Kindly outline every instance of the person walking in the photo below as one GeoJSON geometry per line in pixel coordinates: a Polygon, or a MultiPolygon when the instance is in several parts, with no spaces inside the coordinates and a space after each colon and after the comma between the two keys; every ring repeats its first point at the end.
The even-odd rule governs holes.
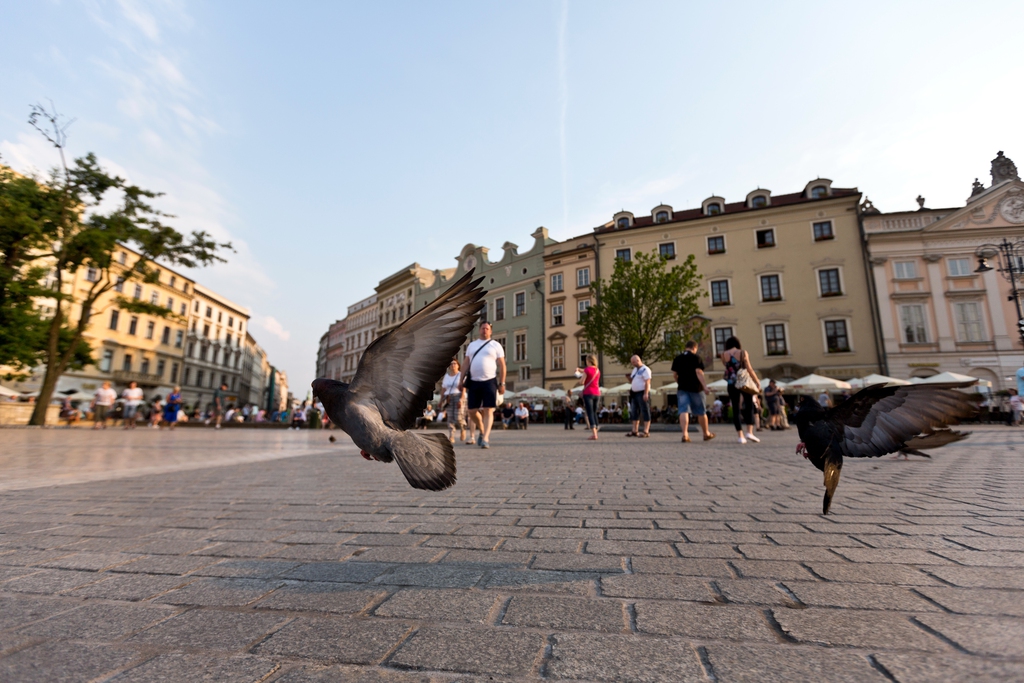
{"type": "Polygon", "coordinates": [[[574,429],[574,421],[575,417],[574,402],[570,392],[561,398],[563,413],[564,429],[569,430],[574,429]]]}
{"type": "Polygon", "coordinates": [[[698,343],[693,340],[686,342],[685,351],[674,359],[671,368],[677,384],[677,402],[679,413],[679,422],[682,432],[682,442],[687,443],[691,441],[688,434],[689,415],[692,411],[701,429],[704,442],[713,439],[716,435],[710,431],[704,396],[709,393],[704,372],[704,364],[698,353],[698,343]]]}
{"type": "Polygon", "coordinates": [[[650,405],[650,388],[652,373],[649,367],[643,364],[642,359],[637,355],[633,355],[630,360],[633,370],[626,376],[631,382],[629,411],[633,428],[626,436],[648,438],[649,434],[651,418],[650,405]],[[639,431],[641,422],[643,423],[643,432],[639,431]]]}
{"type": "Polygon", "coordinates": [[[94,422],[93,429],[106,428],[106,421],[110,410],[117,398],[116,392],[112,389],[109,381],[104,381],[100,389],[95,392],[93,403],[94,422]]]}
{"type": "Polygon", "coordinates": [[[479,337],[468,345],[459,386],[467,390],[467,401],[470,419],[474,421],[478,430],[477,445],[485,449],[489,448],[489,439],[499,392],[504,394],[506,369],[504,349],[501,344],[491,338],[492,328],[489,322],[481,322],[479,329],[479,337]]]}
{"type": "Polygon", "coordinates": [[[455,434],[457,428],[460,432],[460,439],[468,444],[473,442],[467,439],[466,430],[466,412],[465,390],[459,388],[461,366],[459,360],[453,358],[445,375],[442,379],[442,402],[439,410],[445,412],[449,435],[449,439],[452,444],[456,443],[455,434]]]}
{"type": "Polygon", "coordinates": [[[159,394],[153,398],[150,408],[150,412],[149,419],[151,428],[159,428],[163,412],[163,401],[159,394]]]}
{"type": "Polygon", "coordinates": [[[136,425],[136,415],[139,407],[143,402],[144,398],[144,394],[142,389],[138,387],[136,381],[131,381],[128,387],[122,393],[122,397],[124,401],[123,423],[125,429],[134,429],[136,425]]]}
{"type": "Polygon", "coordinates": [[[724,377],[728,386],[728,392],[732,407],[733,422],[738,434],[738,442],[742,444],[752,441],[757,443],[761,440],[754,435],[754,419],[753,415],[754,403],[751,396],[743,392],[735,386],[738,370],[745,369],[755,383],[760,383],[750,362],[748,353],[741,349],[740,341],[734,336],[728,338],[725,343],[725,348],[721,356],[724,367],[724,377]],[[746,428],[746,435],[741,425],[741,419],[746,428]]]}
{"type": "Polygon", "coordinates": [[[212,409],[215,429],[220,429],[225,410],[225,402],[227,394],[227,383],[222,383],[213,393],[212,409]]]}
{"type": "Polygon", "coordinates": [[[167,397],[164,404],[163,413],[164,421],[168,423],[170,429],[173,430],[178,420],[178,414],[182,404],[182,400],[181,391],[179,386],[175,386],[167,397]]]}
{"type": "Polygon", "coordinates": [[[586,368],[576,368],[580,376],[579,384],[583,387],[581,393],[583,399],[585,411],[591,432],[587,440],[598,440],[599,425],[597,411],[597,404],[600,394],[600,389],[599,385],[601,373],[597,367],[597,356],[589,353],[586,357],[586,368]]]}
{"type": "Polygon", "coordinates": [[[775,380],[771,379],[768,385],[765,389],[765,399],[769,414],[769,429],[774,430],[782,430],[781,421],[782,388],[778,386],[775,380]]]}

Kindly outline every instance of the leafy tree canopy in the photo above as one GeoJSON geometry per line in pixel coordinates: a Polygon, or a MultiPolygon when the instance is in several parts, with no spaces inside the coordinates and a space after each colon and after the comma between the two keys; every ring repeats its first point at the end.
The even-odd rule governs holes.
{"type": "Polygon", "coordinates": [[[702,317],[698,301],[703,294],[693,255],[689,255],[684,262],[668,268],[669,260],[655,253],[636,252],[631,260],[617,260],[611,279],[594,283],[591,288],[597,298],[582,323],[586,337],[603,354],[610,356],[623,365],[628,365],[631,356],[637,354],[647,363],[670,360],[683,351],[687,339],[703,339],[707,320],[702,317]]]}

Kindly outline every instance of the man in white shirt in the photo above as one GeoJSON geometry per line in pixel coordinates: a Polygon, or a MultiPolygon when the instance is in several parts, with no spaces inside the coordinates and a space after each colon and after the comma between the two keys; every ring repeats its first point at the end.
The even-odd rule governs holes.
{"type": "Polygon", "coordinates": [[[144,398],[144,394],[142,389],[138,387],[136,382],[133,381],[129,383],[129,387],[122,392],[122,397],[124,400],[123,424],[125,429],[134,429],[136,425],[136,415],[138,408],[143,402],[144,398]]]}
{"type": "Polygon", "coordinates": [[[627,376],[631,383],[630,398],[630,415],[632,422],[632,431],[626,435],[645,438],[649,436],[651,417],[649,396],[652,373],[649,367],[643,364],[642,359],[637,355],[633,355],[630,360],[633,369],[627,376]],[[639,431],[640,421],[643,421],[643,432],[639,431]]]}
{"type": "Polygon", "coordinates": [[[94,420],[93,428],[97,429],[101,427],[105,429],[107,416],[110,410],[117,398],[116,392],[112,389],[109,381],[103,383],[100,389],[96,391],[93,402],[94,420]]]}
{"type": "Polygon", "coordinates": [[[516,429],[527,429],[528,427],[530,413],[525,403],[521,402],[515,410],[516,429]]]}
{"type": "Polygon", "coordinates": [[[477,445],[484,449],[489,448],[489,438],[493,421],[493,413],[497,403],[497,393],[505,393],[505,380],[506,370],[504,349],[501,344],[491,338],[492,328],[488,322],[481,322],[479,329],[479,338],[468,345],[461,373],[460,388],[466,387],[467,393],[467,400],[470,417],[479,429],[477,445]]]}

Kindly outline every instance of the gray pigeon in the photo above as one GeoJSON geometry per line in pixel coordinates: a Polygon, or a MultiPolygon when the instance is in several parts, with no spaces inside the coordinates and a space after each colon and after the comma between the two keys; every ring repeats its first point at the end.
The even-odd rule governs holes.
{"type": "Polygon", "coordinates": [[[472,269],[436,300],[413,315],[395,329],[373,341],[363,354],[351,384],[324,378],[313,380],[313,393],[322,403],[332,422],[349,434],[365,458],[386,462],[396,461],[412,487],[429,490],[444,490],[456,482],[456,467],[454,450],[446,435],[411,431],[433,394],[436,385],[478,319],[482,308],[485,291],[479,286],[483,278],[472,281],[472,269]]]}

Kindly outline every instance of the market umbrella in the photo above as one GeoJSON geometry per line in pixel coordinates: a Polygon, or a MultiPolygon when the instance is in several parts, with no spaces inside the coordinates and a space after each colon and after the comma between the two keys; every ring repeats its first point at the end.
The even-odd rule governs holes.
{"type": "Polygon", "coordinates": [[[551,392],[553,397],[557,398],[561,398],[566,396],[567,395],[565,391],[561,389],[556,389],[551,392]]]}
{"type": "MultiPolygon", "coordinates": [[[[762,378],[760,382],[760,386],[762,390],[766,389],[770,381],[770,378],[762,378]]],[[[781,388],[785,388],[789,386],[787,383],[777,380],[776,381],[776,385],[781,388]]]]}
{"type": "Polygon", "coordinates": [[[869,386],[880,384],[892,386],[895,385],[908,385],[912,382],[878,374],[870,374],[862,378],[855,378],[848,381],[852,388],[859,389],[869,386]]]}
{"type": "Polygon", "coordinates": [[[15,397],[21,396],[21,393],[2,386],[0,386],[0,396],[15,397]]]}
{"type": "Polygon", "coordinates": [[[666,394],[676,392],[678,389],[678,382],[673,382],[662,386],[655,390],[654,391],[655,394],[666,394]]]}
{"type": "Polygon", "coordinates": [[[957,382],[975,382],[984,386],[991,386],[990,382],[973,377],[951,372],[944,372],[924,379],[923,378],[922,383],[934,383],[957,382]]]}
{"type": "Polygon", "coordinates": [[[628,393],[631,389],[631,383],[625,383],[620,385],[606,389],[608,394],[624,394],[628,393]]]}
{"type": "Polygon", "coordinates": [[[852,389],[851,385],[847,382],[815,374],[813,373],[793,381],[788,384],[788,388],[806,391],[834,391],[852,389]]]}
{"type": "Polygon", "coordinates": [[[721,379],[708,384],[708,388],[715,392],[726,391],[728,387],[728,383],[725,379],[721,379]]]}
{"type": "Polygon", "coordinates": [[[551,391],[547,390],[542,387],[534,386],[515,393],[519,397],[550,398],[552,398],[555,394],[551,391]]]}

